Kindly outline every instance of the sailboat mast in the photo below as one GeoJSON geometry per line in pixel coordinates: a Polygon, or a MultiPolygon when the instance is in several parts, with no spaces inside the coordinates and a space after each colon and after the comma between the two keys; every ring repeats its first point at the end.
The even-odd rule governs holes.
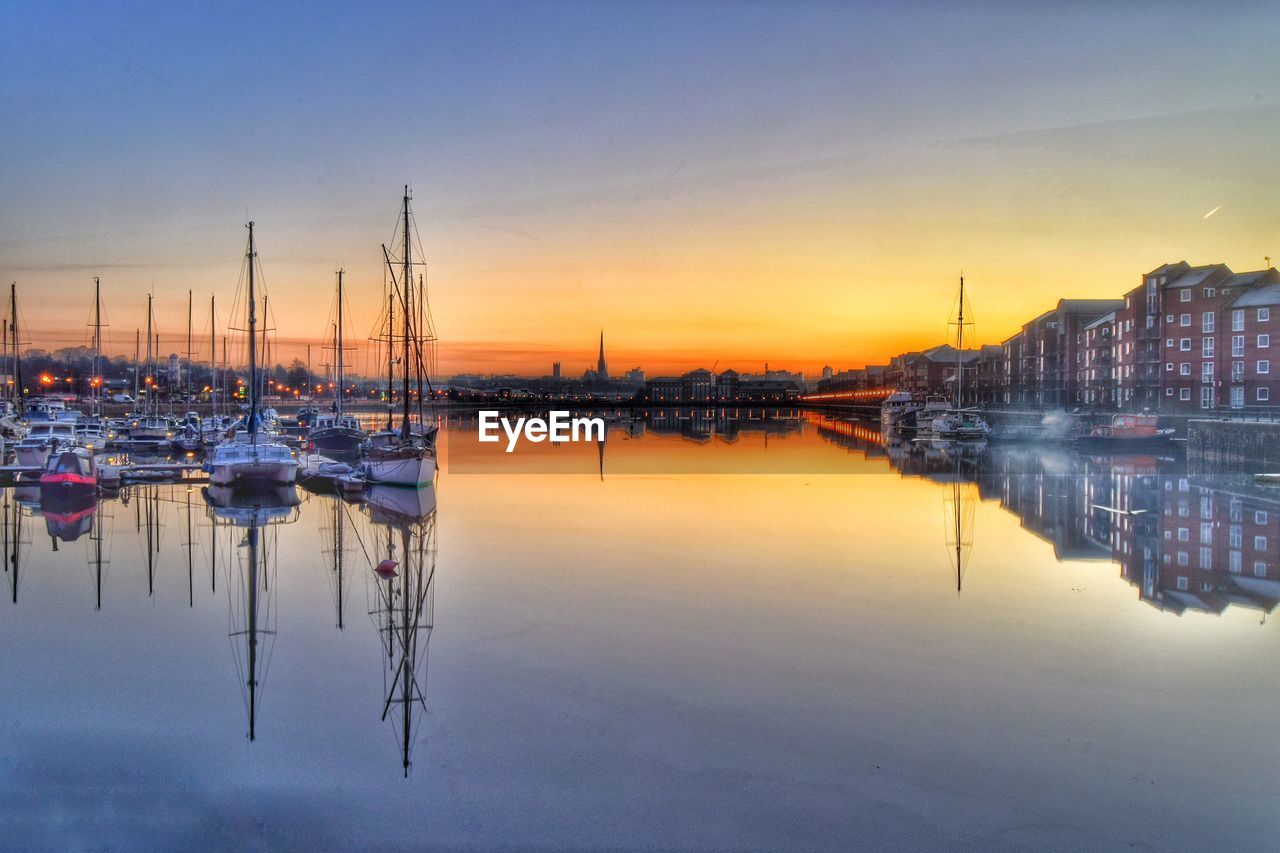
{"type": "Polygon", "coordinates": [[[254,224],[251,220],[248,224],[249,236],[247,253],[248,265],[248,299],[249,377],[250,406],[248,428],[251,442],[256,444],[258,396],[258,377],[256,331],[256,297],[254,271],[255,262],[254,239],[253,232],[254,224]]]}
{"type": "Polygon", "coordinates": [[[216,296],[211,293],[210,312],[210,361],[209,365],[210,381],[210,399],[212,416],[216,419],[217,415],[217,402],[218,382],[217,359],[216,317],[216,296]]]}
{"type": "Polygon", "coordinates": [[[147,391],[148,396],[146,410],[149,414],[153,408],[152,403],[153,389],[156,388],[153,351],[152,346],[152,308],[153,294],[148,294],[147,323],[147,368],[148,372],[147,391]]]}
{"type": "Polygon", "coordinates": [[[141,333],[139,329],[135,329],[135,355],[133,392],[134,404],[136,406],[140,394],[139,385],[141,365],[140,364],[140,335],[141,333]]]}
{"type": "Polygon", "coordinates": [[[406,184],[403,201],[404,207],[404,274],[403,278],[404,298],[403,326],[404,330],[403,363],[403,420],[402,439],[407,441],[410,436],[410,401],[411,329],[411,320],[413,307],[412,288],[412,263],[410,227],[409,189],[406,184]]]}
{"type": "Polygon", "coordinates": [[[101,344],[100,278],[96,276],[94,278],[95,288],[94,355],[92,367],[92,392],[95,399],[95,414],[101,414],[101,388],[102,382],[100,372],[101,344]]]}
{"type": "Polygon", "coordinates": [[[264,399],[267,395],[267,390],[271,381],[271,370],[270,366],[271,356],[267,333],[269,310],[268,296],[263,294],[263,318],[262,337],[263,369],[261,373],[261,381],[260,394],[264,399]]]}
{"type": "Polygon", "coordinates": [[[25,395],[22,379],[19,332],[16,298],[16,281],[11,286],[11,324],[14,365],[15,398],[20,415],[25,395]]]}
{"type": "Polygon", "coordinates": [[[336,412],[340,418],[343,413],[344,380],[343,363],[343,278],[344,270],[340,268],[337,273],[337,315],[336,346],[337,364],[336,373],[337,379],[336,412]]]}
{"type": "Polygon", "coordinates": [[[963,407],[963,341],[964,319],[964,279],[962,275],[960,279],[958,325],[957,354],[957,390],[956,409],[963,407]]]}
{"type": "Polygon", "coordinates": [[[189,288],[188,295],[188,314],[187,347],[186,355],[187,361],[187,369],[184,375],[185,379],[184,385],[186,400],[186,409],[190,410],[192,402],[190,374],[193,360],[192,339],[193,297],[193,292],[189,288]]]}
{"type": "Polygon", "coordinates": [[[393,427],[393,400],[394,378],[394,344],[395,300],[394,289],[388,295],[387,353],[388,351],[387,368],[388,373],[387,396],[388,413],[387,428],[389,432],[393,427]]]}

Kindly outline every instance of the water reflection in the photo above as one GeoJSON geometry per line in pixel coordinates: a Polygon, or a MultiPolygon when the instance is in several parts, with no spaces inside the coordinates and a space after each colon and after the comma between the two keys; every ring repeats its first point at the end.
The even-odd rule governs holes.
{"type": "MultiPolygon", "coordinates": [[[[256,803],[255,824],[299,828],[298,846],[331,847],[358,836],[373,846],[671,847],[670,825],[693,847],[840,847],[869,827],[876,839],[896,839],[905,820],[929,826],[979,807],[984,832],[953,835],[972,846],[1023,837],[984,828],[1090,823],[1091,839],[1115,824],[1170,827],[1178,838],[1239,840],[1273,824],[1268,785],[1275,760],[1262,727],[1277,692],[1267,674],[1269,636],[1248,619],[1172,619],[1163,614],[1275,609],[1279,495],[1230,477],[1191,475],[1177,458],[1087,456],[1022,447],[967,454],[885,443],[859,421],[771,413],[612,415],[606,441],[550,450],[577,476],[442,476],[442,485],[421,492],[375,487],[355,502],[299,490],[251,500],[200,485],[134,484],[86,509],[42,505],[38,490],[0,490],[0,536],[10,603],[0,606],[1,671],[10,697],[0,737],[2,781],[35,793],[0,821],[40,800],[96,829],[105,818],[75,798],[85,777],[121,779],[140,794],[115,811],[150,820],[154,803],[225,802],[192,810],[192,834],[165,846],[195,846],[206,813],[236,814],[256,803]],[[628,458],[707,458],[743,477],[625,476],[628,458]],[[75,782],[57,789],[42,768],[57,761],[75,782]],[[1183,803],[1204,794],[1214,806],[1190,816],[1183,803]],[[1245,723],[1201,735],[1230,713],[1245,723]],[[892,809],[849,810],[850,801],[892,804],[892,809]],[[1066,608],[1062,595],[1093,580],[1066,608]],[[1207,770],[1227,755],[1231,774],[1207,770]],[[1113,756],[1134,756],[1119,774],[1113,756]],[[437,582],[442,630],[435,632],[437,582]]],[[[441,438],[445,454],[475,436],[462,419],[441,438]]]]}
{"type": "Polygon", "coordinates": [[[237,557],[235,569],[228,563],[227,572],[229,634],[248,722],[247,739],[254,741],[262,685],[269,665],[277,631],[277,613],[273,603],[272,592],[278,573],[275,526],[296,521],[299,500],[295,487],[282,488],[263,493],[240,493],[225,486],[209,485],[202,490],[212,520],[214,541],[224,530],[240,540],[234,545],[237,557]]]}
{"type": "Polygon", "coordinates": [[[1184,461],[1172,456],[1144,455],[1119,456],[1082,454],[1062,449],[1015,446],[982,448],[979,452],[923,442],[885,442],[876,429],[856,421],[812,415],[808,419],[826,441],[874,459],[884,454],[895,471],[948,485],[946,543],[959,590],[972,545],[973,501],[993,500],[1018,517],[1024,529],[1052,544],[1057,560],[1108,560],[1118,563],[1121,577],[1134,586],[1141,600],[1164,611],[1219,613],[1234,605],[1271,612],[1280,601],[1280,537],[1275,529],[1280,516],[1280,491],[1254,485],[1251,475],[1236,473],[1191,476],[1184,461]],[[967,499],[962,484],[974,491],[967,499]]]}
{"type": "Polygon", "coordinates": [[[369,516],[375,527],[375,550],[378,557],[378,571],[366,576],[371,618],[382,643],[384,696],[381,720],[392,719],[397,731],[404,777],[408,778],[415,735],[414,726],[426,708],[427,653],[434,622],[434,585],[437,547],[435,541],[435,489],[413,490],[374,486],[366,497],[369,516]]]}

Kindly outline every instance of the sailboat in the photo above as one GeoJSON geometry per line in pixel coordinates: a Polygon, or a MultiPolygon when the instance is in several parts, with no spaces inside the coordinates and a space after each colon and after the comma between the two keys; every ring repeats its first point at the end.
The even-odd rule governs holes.
{"type": "Polygon", "coordinates": [[[344,365],[344,318],[343,269],[338,269],[337,274],[337,320],[334,330],[334,347],[336,355],[336,390],[333,411],[329,413],[317,414],[308,431],[308,440],[315,450],[322,453],[356,456],[367,438],[357,418],[344,413],[345,384],[344,365]]]}
{"type": "Polygon", "coordinates": [[[298,463],[289,447],[262,433],[262,418],[259,410],[261,393],[256,339],[257,331],[255,273],[257,262],[254,240],[254,222],[248,222],[248,246],[246,252],[249,373],[248,389],[250,404],[242,429],[216,446],[207,464],[210,482],[215,485],[247,488],[292,486],[296,480],[298,463]]]}
{"type": "Polygon", "coordinates": [[[403,409],[400,429],[395,432],[390,411],[387,431],[375,436],[363,466],[367,479],[373,482],[399,486],[420,487],[433,483],[436,469],[435,440],[437,427],[424,424],[422,406],[425,365],[423,347],[426,337],[422,326],[426,323],[425,299],[415,299],[413,278],[412,221],[409,188],[405,186],[402,213],[403,235],[403,253],[399,278],[390,253],[384,244],[383,255],[389,272],[392,295],[385,336],[389,352],[389,380],[393,378],[390,355],[397,342],[401,344],[402,403],[403,409]],[[411,380],[415,375],[419,430],[414,431],[411,419],[412,403],[411,380]],[[398,333],[394,325],[394,309],[398,304],[402,329],[398,333]]]}
{"type": "Polygon", "coordinates": [[[990,427],[977,412],[963,408],[964,353],[963,348],[965,321],[964,313],[965,301],[963,276],[961,275],[959,289],[959,306],[957,320],[957,343],[956,352],[955,395],[952,408],[931,418],[929,432],[936,440],[969,442],[984,441],[990,432],[990,427]]]}
{"type": "Polygon", "coordinates": [[[156,451],[163,447],[167,448],[174,436],[172,426],[168,418],[161,416],[159,398],[159,385],[156,379],[156,360],[158,356],[158,334],[153,333],[154,315],[152,294],[148,294],[147,321],[147,366],[148,374],[145,381],[145,400],[142,416],[132,422],[130,433],[130,448],[156,451]]]}

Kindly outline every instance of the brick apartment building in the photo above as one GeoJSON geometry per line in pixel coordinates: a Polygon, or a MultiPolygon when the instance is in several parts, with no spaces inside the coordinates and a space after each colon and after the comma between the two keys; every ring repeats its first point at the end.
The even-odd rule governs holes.
{"type": "MultiPolygon", "coordinates": [[[[1237,273],[1224,264],[1194,266],[1182,261],[1161,266],[1143,275],[1140,283],[1118,299],[1061,299],[1054,308],[1030,320],[996,350],[993,344],[965,356],[966,403],[988,406],[1051,408],[1092,408],[1181,413],[1221,410],[1266,412],[1280,408],[1280,363],[1272,371],[1271,343],[1280,333],[1280,275],[1275,268],[1237,273]]],[[[954,368],[954,350],[948,347],[896,355],[885,373],[885,385],[906,390],[939,392],[949,387],[954,368]]]]}

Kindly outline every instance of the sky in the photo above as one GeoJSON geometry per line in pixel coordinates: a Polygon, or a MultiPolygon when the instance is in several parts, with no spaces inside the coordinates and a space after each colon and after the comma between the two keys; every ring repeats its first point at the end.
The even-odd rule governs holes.
{"type": "MultiPolygon", "coordinates": [[[[643,365],[651,374],[695,367],[852,368],[943,341],[962,271],[981,342],[997,342],[1063,297],[1117,297],[1159,264],[1183,259],[1253,270],[1280,254],[1280,53],[1273,48],[1280,7],[1257,4],[968,4],[713,2],[192,4],[15,3],[0,8],[0,277],[17,284],[26,339],[46,349],[88,342],[93,275],[101,278],[112,350],[129,353],[152,291],[164,349],[184,348],[187,292],[231,306],[244,254],[245,221],[253,219],[282,357],[327,335],[335,269],[345,268],[352,309],[348,337],[366,339],[380,310],[383,242],[392,240],[403,186],[410,183],[426,256],[440,370],[545,374],[557,359],[571,375],[591,366],[603,327],[612,371],[643,365]]],[[[207,306],[195,322],[197,340],[208,334],[207,306]]]]}

